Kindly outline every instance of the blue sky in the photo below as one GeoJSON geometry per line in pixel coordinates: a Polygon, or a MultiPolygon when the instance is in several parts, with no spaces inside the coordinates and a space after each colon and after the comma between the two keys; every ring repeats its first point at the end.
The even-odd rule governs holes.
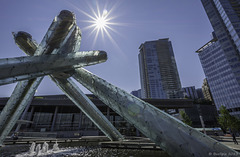
{"type": "MultiPolygon", "coordinates": [[[[191,86],[201,87],[203,80],[205,76],[202,69],[198,56],[195,51],[211,39],[210,35],[212,28],[200,0],[106,0],[57,0],[53,1],[47,0],[38,0],[33,1],[27,0],[0,0],[0,18],[1,22],[0,27],[0,58],[6,58],[23,56],[25,55],[15,44],[11,32],[15,31],[25,31],[31,34],[36,41],[40,43],[54,17],[62,10],[66,9],[75,13],[78,26],[82,31],[82,41],[80,50],[105,50],[108,54],[108,60],[104,63],[85,68],[111,83],[129,92],[140,88],[140,79],[138,61],[139,46],[146,41],[155,40],[168,37],[172,44],[179,73],[182,87],[191,86]],[[105,9],[109,12],[109,16],[115,25],[110,25],[113,30],[107,29],[112,39],[110,39],[106,34],[98,36],[96,42],[94,42],[96,32],[91,33],[93,29],[86,29],[91,24],[87,21],[91,19],[82,12],[93,16],[92,9],[97,12],[97,5],[101,13],[105,9]]],[[[61,90],[46,76],[37,91],[36,95],[47,95],[62,94],[61,90]]],[[[10,96],[16,84],[0,86],[0,96],[10,96]]],[[[85,93],[90,93],[82,87],[81,87],[85,93]]]]}

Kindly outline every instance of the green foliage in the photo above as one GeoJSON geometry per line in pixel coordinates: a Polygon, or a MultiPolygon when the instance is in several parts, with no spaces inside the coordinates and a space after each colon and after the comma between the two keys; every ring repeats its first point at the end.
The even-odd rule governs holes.
{"type": "Polygon", "coordinates": [[[231,130],[235,131],[239,131],[240,129],[240,120],[233,116],[231,116],[230,125],[231,130]]]}
{"type": "Polygon", "coordinates": [[[227,110],[225,106],[221,106],[219,111],[220,113],[220,117],[219,115],[218,122],[220,126],[221,126],[224,131],[226,131],[228,129],[230,122],[230,116],[231,116],[227,110]]]}
{"type": "Polygon", "coordinates": [[[229,114],[229,113],[225,106],[221,106],[220,109],[220,115],[218,119],[218,122],[221,126],[224,131],[229,130],[227,129],[231,129],[233,131],[238,131],[240,128],[240,120],[233,116],[229,114]]]}
{"type": "Polygon", "coordinates": [[[180,114],[183,120],[182,121],[186,124],[190,126],[192,126],[192,122],[188,115],[183,111],[181,109],[180,114]]]}

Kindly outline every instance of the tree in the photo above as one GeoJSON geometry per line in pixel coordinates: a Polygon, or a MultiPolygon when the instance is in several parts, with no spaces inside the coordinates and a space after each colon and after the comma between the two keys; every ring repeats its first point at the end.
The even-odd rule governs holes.
{"type": "Polygon", "coordinates": [[[225,134],[227,130],[230,129],[232,131],[238,131],[240,128],[240,121],[235,117],[231,115],[230,114],[228,110],[227,110],[225,106],[221,106],[219,111],[220,113],[220,115],[218,119],[218,122],[222,129],[225,134]]]}
{"type": "Polygon", "coordinates": [[[235,131],[239,131],[240,129],[240,120],[235,117],[236,116],[231,116],[230,122],[230,126],[231,130],[235,132],[235,131]]]}
{"type": "Polygon", "coordinates": [[[192,126],[192,122],[188,115],[183,111],[181,109],[180,114],[183,120],[182,121],[186,124],[190,126],[192,126]]]}
{"type": "Polygon", "coordinates": [[[227,130],[230,123],[229,121],[230,119],[230,115],[225,106],[221,106],[219,111],[220,113],[220,115],[218,119],[218,122],[222,129],[225,134],[227,130]]]}

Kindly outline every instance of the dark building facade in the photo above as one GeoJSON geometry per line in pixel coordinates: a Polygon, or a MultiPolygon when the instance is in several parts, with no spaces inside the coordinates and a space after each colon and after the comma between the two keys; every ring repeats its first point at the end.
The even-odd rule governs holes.
{"type": "Polygon", "coordinates": [[[186,87],[182,88],[184,92],[185,92],[187,97],[191,99],[198,99],[198,95],[196,91],[195,86],[189,86],[191,87],[186,87]]]}
{"type": "MultiPolygon", "coordinates": [[[[74,137],[82,135],[104,135],[82,111],[70,100],[64,95],[51,95],[49,96],[35,96],[31,104],[27,107],[22,116],[22,119],[18,121],[18,124],[14,127],[12,131],[16,131],[26,134],[30,132],[31,135],[38,133],[59,137],[74,137]],[[19,124],[22,124],[21,127],[19,124]]],[[[116,113],[103,103],[97,98],[93,95],[87,95],[90,99],[107,118],[123,135],[130,136],[137,136],[141,135],[136,129],[135,127],[127,122],[116,113]]],[[[142,99],[145,101],[153,105],[158,108],[163,110],[174,109],[194,109],[195,105],[192,100],[188,99],[142,99]]],[[[0,111],[1,111],[9,98],[0,98],[0,111]]],[[[200,124],[200,120],[198,123],[200,124]]]]}
{"type": "Polygon", "coordinates": [[[196,89],[197,94],[199,99],[204,99],[204,97],[203,93],[202,88],[197,88],[199,89],[196,89]]]}
{"type": "Polygon", "coordinates": [[[190,118],[192,122],[192,126],[196,128],[201,128],[203,127],[201,123],[200,116],[201,116],[204,123],[205,127],[210,128],[218,127],[219,125],[217,121],[218,115],[216,108],[216,106],[209,102],[207,103],[203,103],[199,104],[199,103],[194,104],[194,107],[190,108],[186,108],[185,111],[186,113],[190,118]]]}
{"type": "MultiPolygon", "coordinates": [[[[51,95],[49,96],[35,96],[31,104],[27,107],[22,116],[18,122],[13,129],[12,132],[16,131],[27,136],[39,136],[70,137],[87,136],[100,135],[104,135],[85,114],[70,100],[64,95],[51,95]]],[[[179,110],[180,109],[185,109],[186,112],[193,121],[193,127],[198,127],[202,125],[198,116],[202,113],[203,118],[206,122],[206,127],[212,127],[216,122],[214,118],[214,112],[211,104],[200,105],[200,111],[191,99],[142,99],[145,101],[164,111],[171,109],[179,110]]],[[[87,95],[90,99],[107,118],[121,133],[122,135],[129,136],[141,136],[141,133],[131,124],[126,121],[97,98],[93,95],[87,95]]],[[[1,112],[4,106],[7,102],[9,98],[0,98],[0,110],[1,112]]]]}

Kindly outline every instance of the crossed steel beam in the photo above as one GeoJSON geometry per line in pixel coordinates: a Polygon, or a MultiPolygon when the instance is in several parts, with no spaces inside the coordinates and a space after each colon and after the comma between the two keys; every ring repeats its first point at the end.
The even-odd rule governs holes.
{"type": "Polygon", "coordinates": [[[51,74],[50,76],[54,81],[77,106],[84,112],[103,133],[112,140],[119,140],[124,138],[118,131],[107,119],[100,111],[69,77],[71,76],[71,70],[74,68],[78,68],[83,66],[96,64],[105,61],[107,56],[105,52],[101,51],[77,52],[80,48],[81,34],[80,30],[76,24],[75,15],[68,11],[61,11],[61,13],[55,18],[39,46],[32,39],[30,35],[24,32],[14,33],[15,42],[25,53],[33,57],[24,57],[9,59],[2,59],[1,74],[0,84],[4,84],[22,80],[26,80],[18,82],[18,83],[6,105],[0,115],[0,144],[2,144],[4,139],[9,133],[16,122],[27,105],[32,99],[38,86],[42,80],[44,75],[51,74]],[[68,73],[64,73],[64,71],[68,71],[68,73]]]}
{"type": "Polygon", "coordinates": [[[25,108],[31,101],[39,84],[45,75],[49,75],[51,78],[63,91],[93,122],[108,137],[112,140],[123,140],[124,138],[118,131],[106,118],[78,87],[71,78],[72,77],[88,89],[108,106],[130,123],[132,124],[140,131],[172,156],[180,156],[184,157],[189,156],[207,156],[211,153],[225,153],[229,156],[236,156],[237,152],[211,138],[206,135],[201,133],[164,112],[124,91],[82,68],[82,67],[99,63],[106,61],[108,55],[103,51],[98,51],[78,52],[80,47],[81,33],[76,23],[74,14],[68,11],[61,11],[61,13],[55,18],[39,46],[34,40],[33,41],[30,35],[24,32],[14,33],[15,43],[30,57],[22,57],[10,59],[0,59],[0,70],[7,74],[0,74],[0,85],[19,81],[6,105],[0,115],[0,145],[7,136],[25,108]]]}

